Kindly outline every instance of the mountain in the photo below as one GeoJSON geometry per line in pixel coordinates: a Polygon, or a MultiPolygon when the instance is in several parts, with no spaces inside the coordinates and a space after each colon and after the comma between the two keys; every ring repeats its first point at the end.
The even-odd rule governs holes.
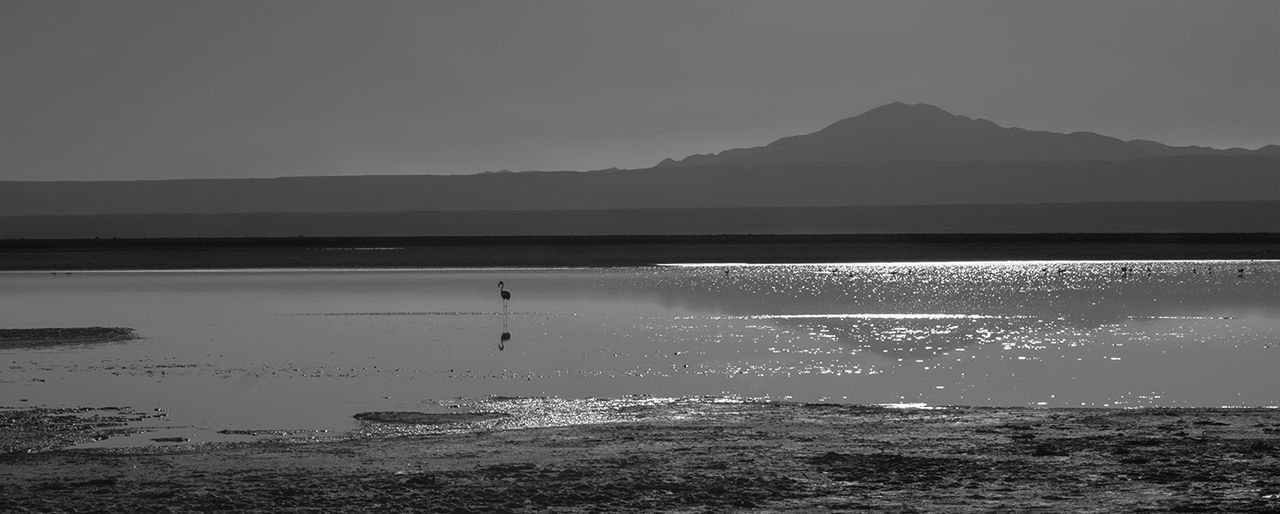
{"type": "Polygon", "coordinates": [[[681,160],[666,159],[658,165],[664,167],[717,165],[754,166],[815,162],[843,163],[864,162],[987,162],[1110,161],[1190,155],[1246,155],[1257,154],[1280,157],[1280,149],[1274,145],[1256,150],[1235,149],[1225,150],[1194,146],[1174,147],[1151,141],[1140,140],[1126,141],[1090,132],[1078,132],[1067,134],[1002,127],[991,121],[953,114],[933,105],[895,102],[837,122],[813,133],[782,138],[764,146],[729,150],[713,154],[696,154],[681,160]]]}
{"type": "Polygon", "coordinates": [[[811,231],[899,229],[963,231],[929,215],[901,227],[890,218],[924,206],[956,206],[918,211],[944,215],[980,230],[1098,231],[1098,219],[1085,204],[1123,204],[1132,221],[1186,211],[1167,222],[1126,225],[1115,219],[1114,227],[1142,226],[1161,231],[1197,230],[1228,231],[1257,226],[1238,223],[1240,213],[1273,212],[1280,199],[1280,148],[1274,145],[1254,150],[1171,146],[1144,140],[1125,141],[1092,133],[1063,134],[1002,127],[992,122],[953,114],[931,105],[893,103],[833,124],[817,132],[780,139],[766,146],[672,159],[648,169],[538,172],[499,172],[468,175],[385,175],[228,179],[63,182],[0,182],[0,223],[11,237],[38,237],[42,234],[138,234],[131,226],[150,216],[145,223],[165,226],[148,234],[256,234],[278,221],[276,233],[327,234],[345,225],[344,235],[379,232],[383,224],[402,236],[418,233],[476,234],[509,224],[524,226],[525,233],[559,233],[579,226],[584,233],[649,233],[674,230],[671,220],[694,224],[688,215],[741,217],[787,215],[786,209],[841,209],[814,211],[781,225],[766,223],[720,224],[709,230],[811,231]],[[1184,206],[1209,203],[1262,202],[1263,210],[1240,211],[1184,206]],[[1027,225],[992,218],[1005,215],[1047,217],[1027,225]],[[1066,206],[1046,209],[1001,208],[1016,204],[1066,206]],[[591,223],[572,222],[574,212],[590,211],[591,223]],[[873,216],[870,220],[828,219],[824,216],[873,216]],[[1142,204],[1164,204],[1145,215],[1142,204]],[[843,207],[900,207],[908,209],[847,209],[843,207]]]}

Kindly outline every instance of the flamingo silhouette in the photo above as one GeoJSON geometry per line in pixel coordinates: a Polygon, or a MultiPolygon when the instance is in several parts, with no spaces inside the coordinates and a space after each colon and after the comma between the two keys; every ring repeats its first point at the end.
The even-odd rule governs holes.
{"type": "Polygon", "coordinates": [[[503,304],[504,312],[506,311],[508,303],[511,298],[510,292],[504,289],[504,283],[505,282],[501,281],[497,284],[499,285],[500,294],[503,304]]]}
{"type": "MultiPolygon", "coordinates": [[[[499,341],[498,348],[501,352],[505,347],[505,343],[511,339],[511,335],[509,331],[507,314],[504,308],[502,331],[499,341]]],[[[509,296],[508,292],[503,294],[509,296]]]]}

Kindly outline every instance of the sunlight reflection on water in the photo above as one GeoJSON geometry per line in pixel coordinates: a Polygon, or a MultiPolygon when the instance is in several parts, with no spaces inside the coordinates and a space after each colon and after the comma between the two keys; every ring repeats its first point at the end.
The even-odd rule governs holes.
{"type": "Polygon", "coordinates": [[[0,406],[130,406],[141,410],[164,409],[168,431],[213,433],[223,429],[353,429],[352,414],[366,410],[436,410],[441,399],[503,396],[564,398],[709,395],[899,405],[1164,406],[1278,405],[1280,355],[1280,263],[1273,261],[1197,261],[1089,262],[893,263],[797,265],[709,265],[636,268],[132,273],[0,274],[2,328],[103,325],[135,327],[144,339],[122,344],[0,350],[0,406]],[[505,316],[495,288],[501,279],[515,295],[505,316]]]}

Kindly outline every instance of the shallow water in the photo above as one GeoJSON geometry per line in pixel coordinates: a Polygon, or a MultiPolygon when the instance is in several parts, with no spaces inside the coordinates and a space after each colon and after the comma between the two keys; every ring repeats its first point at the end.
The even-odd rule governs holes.
{"type": "Polygon", "coordinates": [[[344,271],[0,273],[0,327],[129,326],[144,338],[129,342],[54,348],[0,350],[0,406],[123,406],[164,412],[159,431],[123,441],[129,445],[172,434],[202,440],[243,439],[217,430],[273,430],[292,435],[339,433],[356,428],[353,413],[376,410],[447,410],[490,395],[561,398],[708,395],[860,403],[903,403],[1030,406],[1277,406],[1280,397],[1280,261],[1184,261],[1176,262],[1045,262],[667,266],[642,268],[344,271]],[[505,315],[495,286],[502,279],[514,296],[505,315]]]}

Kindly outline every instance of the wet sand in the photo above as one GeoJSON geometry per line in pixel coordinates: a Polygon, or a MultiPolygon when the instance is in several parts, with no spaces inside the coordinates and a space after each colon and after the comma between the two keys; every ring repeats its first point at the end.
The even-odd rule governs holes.
{"type": "Polygon", "coordinates": [[[133,329],[121,327],[76,327],[72,328],[0,329],[0,350],[98,343],[128,341],[138,337],[133,329]]]}
{"type": "MultiPolygon", "coordinates": [[[[627,422],[512,430],[475,429],[405,437],[358,437],[328,442],[272,441],[237,444],[179,445],[121,450],[52,450],[33,453],[11,443],[0,459],[0,511],[84,510],[123,511],[229,509],[256,511],[302,510],[470,512],[493,511],[812,511],[816,510],[975,511],[1275,511],[1280,508],[1280,411],[1273,409],[1078,409],[950,408],[930,410],[780,403],[671,403],[627,407],[627,422]]],[[[112,428],[68,427],[49,421],[48,430],[68,432],[64,439],[84,438],[112,428]]],[[[0,411],[0,434],[12,430],[14,411],[0,411]]],[[[52,418],[61,414],[47,412],[16,417],[52,418]]]]}

